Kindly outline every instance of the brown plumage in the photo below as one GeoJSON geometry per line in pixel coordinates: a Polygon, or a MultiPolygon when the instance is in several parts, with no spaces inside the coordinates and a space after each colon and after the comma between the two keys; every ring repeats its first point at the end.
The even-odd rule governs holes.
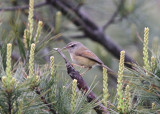
{"type": "Polygon", "coordinates": [[[105,66],[103,62],[92,52],[86,47],[81,43],[79,42],[71,42],[67,44],[63,49],[67,49],[73,62],[78,65],[81,66],[86,67],[84,68],[88,68],[88,70],[86,72],[92,68],[93,66],[98,65],[102,66],[110,70],[107,66],[105,66]]]}

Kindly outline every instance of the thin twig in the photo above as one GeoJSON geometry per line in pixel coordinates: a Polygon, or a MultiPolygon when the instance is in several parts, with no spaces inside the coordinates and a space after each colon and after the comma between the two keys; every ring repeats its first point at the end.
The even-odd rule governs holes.
{"type": "Polygon", "coordinates": [[[11,93],[7,93],[8,95],[8,113],[11,114],[12,112],[12,111],[11,98],[11,93]]]}
{"type": "MultiPolygon", "coordinates": [[[[25,6],[20,6],[12,7],[4,8],[0,8],[0,11],[11,11],[20,10],[24,10],[29,8],[29,5],[23,5],[25,6]]],[[[33,8],[38,8],[42,6],[44,6],[48,4],[46,1],[43,2],[33,6],[35,7],[33,8]]]]}
{"type": "Polygon", "coordinates": [[[47,102],[44,96],[42,96],[40,91],[39,88],[35,88],[35,92],[39,95],[40,95],[40,97],[43,103],[46,104],[49,109],[49,111],[53,113],[54,114],[56,114],[56,112],[52,107],[52,105],[47,102]]]}
{"type": "MultiPolygon", "coordinates": [[[[79,89],[80,90],[84,93],[88,92],[89,90],[89,94],[87,96],[87,101],[90,102],[94,100],[97,100],[97,98],[95,94],[89,89],[89,87],[82,77],[79,73],[80,72],[76,71],[72,65],[61,51],[60,49],[56,48],[54,49],[62,56],[65,61],[68,74],[69,74],[72,79],[76,79],[77,81],[77,86],[79,89]]],[[[109,112],[106,107],[102,104],[100,104],[94,108],[97,113],[100,114],[104,113],[105,114],[109,114],[109,112]]]]}
{"type": "Polygon", "coordinates": [[[118,5],[116,10],[111,17],[107,23],[102,27],[103,31],[108,28],[108,26],[112,24],[116,21],[116,17],[117,17],[121,8],[124,3],[124,0],[122,0],[118,3],[120,4],[118,5]]]}

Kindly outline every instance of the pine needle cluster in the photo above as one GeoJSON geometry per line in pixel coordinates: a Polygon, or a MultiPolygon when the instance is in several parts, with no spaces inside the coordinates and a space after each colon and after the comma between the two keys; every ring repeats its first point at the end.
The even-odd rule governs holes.
{"type": "MultiPolygon", "coordinates": [[[[36,25],[33,18],[34,14],[34,0],[29,0],[29,9],[28,22],[27,26],[24,31],[23,38],[22,42],[19,36],[17,39],[17,43],[19,50],[22,59],[16,61],[16,62],[12,60],[12,49],[14,49],[13,43],[4,44],[5,48],[1,49],[0,55],[0,75],[1,79],[0,88],[0,113],[5,114],[36,114],[40,112],[43,114],[53,113],[64,114],[85,114],[92,111],[93,108],[98,105],[101,101],[96,99],[89,103],[85,100],[90,91],[88,91],[85,93],[80,92],[77,88],[77,80],[69,81],[61,72],[60,74],[56,72],[58,69],[55,60],[57,59],[52,55],[48,64],[44,65],[36,62],[36,56],[40,50],[48,44],[54,38],[50,39],[45,38],[40,40],[43,30],[43,22],[39,20],[36,25]]],[[[117,91],[116,95],[111,95],[110,97],[108,86],[108,76],[107,69],[103,68],[103,87],[102,102],[107,109],[111,113],[155,113],[159,113],[160,108],[160,65],[158,37],[153,40],[151,52],[150,52],[148,47],[149,41],[149,29],[147,26],[144,30],[143,55],[143,66],[134,65],[134,70],[129,69],[125,69],[124,65],[125,59],[125,51],[121,51],[120,55],[120,59],[118,75],[117,91]],[[126,71],[129,74],[125,74],[126,71]]],[[[60,33],[61,29],[62,13],[58,10],[56,14],[55,23],[54,34],[60,33]]],[[[132,12],[134,8],[134,5],[126,6],[124,5],[121,9],[126,11],[126,13],[132,12]]],[[[78,7],[84,3],[84,0],[77,0],[79,1],[74,1],[78,7]]],[[[125,16],[125,13],[120,12],[120,16],[125,16]]],[[[133,0],[132,4],[134,4],[134,0],[133,0]]],[[[90,88],[91,91],[94,88],[90,88]]]]}
{"type": "MultiPolygon", "coordinates": [[[[36,63],[35,59],[37,52],[41,50],[50,40],[45,41],[43,46],[39,45],[42,43],[39,40],[42,30],[43,26],[43,22],[41,21],[38,22],[37,30],[34,30],[35,26],[34,25],[33,15],[34,7],[34,0],[30,0],[29,7],[28,25],[24,32],[24,43],[19,39],[18,43],[20,51],[24,58],[19,61],[13,62],[11,57],[12,53],[12,43],[7,44],[6,53],[5,51],[6,58],[0,57],[0,75],[1,79],[0,88],[0,113],[5,114],[21,114],[25,113],[32,114],[36,114],[40,112],[43,114],[53,113],[66,114],[83,114],[89,112],[97,105],[95,100],[89,103],[86,100],[86,98],[89,93],[82,93],[78,90],[76,90],[77,84],[75,80],[73,82],[73,86],[67,78],[61,74],[56,74],[56,65],[54,60],[54,56],[50,56],[50,63],[46,65],[41,65],[43,64],[36,63]],[[36,33],[33,32],[36,31],[36,33]],[[6,68],[5,66],[6,63],[6,68]]],[[[57,13],[58,17],[57,23],[60,24],[59,20],[61,13],[57,13]]],[[[58,26],[57,31],[58,32],[60,28],[58,26]]]]}
{"type": "MultiPolygon", "coordinates": [[[[144,67],[138,66],[140,65],[135,65],[135,69],[137,70],[130,70],[128,71],[130,75],[131,76],[127,76],[126,78],[129,82],[132,92],[132,100],[134,101],[134,105],[132,102],[132,107],[134,107],[135,108],[131,108],[131,112],[138,113],[151,113],[155,112],[158,113],[160,108],[159,109],[160,103],[159,97],[160,95],[159,91],[160,89],[159,84],[160,80],[160,76],[159,74],[160,68],[159,55],[157,55],[159,52],[159,47],[156,42],[154,46],[153,44],[151,58],[149,61],[149,54],[147,54],[151,51],[148,51],[148,42],[149,38],[148,36],[149,32],[149,28],[148,27],[144,29],[144,40],[143,55],[144,67]],[[142,108],[143,110],[143,111],[141,110],[142,108]],[[156,46],[156,50],[155,48],[156,46]]],[[[154,40],[153,42],[155,42],[154,40]]]]}

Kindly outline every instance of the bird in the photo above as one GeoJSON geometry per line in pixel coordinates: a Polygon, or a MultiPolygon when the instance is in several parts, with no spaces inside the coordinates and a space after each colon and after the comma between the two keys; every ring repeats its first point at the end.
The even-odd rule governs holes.
{"type": "MultiPolygon", "coordinates": [[[[85,46],[81,43],[76,41],[75,41],[68,43],[64,48],[63,46],[62,50],[67,49],[70,55],[71,59],[75,65],[80,66],[85,68],[89,68],[83,73],[81,74],[85,74],[88,71],[93,67],[97,65],[99,65],[106,68],[108,72],[113,73],[114,73],[110,68],[105,65],[104,64],[96,55],[85,46]]],[[[118,78],[117,77],[116,74],[114,77],[118,78]]]]}

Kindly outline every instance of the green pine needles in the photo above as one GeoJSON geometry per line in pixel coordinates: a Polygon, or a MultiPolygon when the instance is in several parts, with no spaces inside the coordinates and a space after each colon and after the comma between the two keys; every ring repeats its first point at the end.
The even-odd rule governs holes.
{"type": "Polygon", "coordinates": [[[120,58],[119,68],[118,75],[118,81],[117,88],[118,102],[118,107],[117,108],[122,112],[124,112],[124,102],[123,93],[124,95],[123,88],[123,78],[124,64],[125,51],[121,51],[120,58]]]}
{"type": "Polygon", "coordinates": [[[127,85],[125,90],[125,94],[124,103],[125,101],[124,108],[125,106],[124,111],[125,113],[129,113],[131,106],[131,96],[130,89],[129,85],[127,85]]]}
{"type": "Polygon", "coordinates": [[[63,85],[67,85],[69,81],[63,76],[56,76],[55,71],[56,71],[55,67],[54,58],[53,56],[50,57],[51,63],[51,67],[49,70],[49,64],[47,67],[44,65],[37,65],[35,66],[34,62],[35,44],[31,45],[29,64],[29,68],[25,67],[25,64],[21,63],[14,65],[15,70],[16,71],[12,72],[11,55],[12,45],[8,43],[7,48],[7,58],[6,65],[7,63],[6,72],[5,70],[6,74],[7,75],[2,77],[2,85],[0,88],[0,97],[1,95],[0,104],[0,113],[6,113],[10,114],[15,113],[21,114],[24,113],[28,113],[37,114],[35,113],[42,111],[40,112],[44,114],[51,113],[55,113],[55,112],[59,113],[72,114],[70,113],[79,114],[83,114],[90,111],[94,107],[97,105],[94,101],[90,103],[86,103],[86,97],[88,93],[84,94],[79,92],[78,95],[76,91],[77,84],[77,80],[73,80],[72,87],[66,87],[63,85]],[[44,72],[43,73],[35,74],[35,72],[41,72],[40,69],[44,72]],[[26,75],[28,71],[29,71],[28,75],[26,75]],[[35,67],[38,66],[37,68],[35,67]]]}
{"type": "Polygon", "coordinates": [[[117,109],[122,113],[128,113],[130,108],[131,102],[130,103],[131,99],[130,101],[131,97],[130,99],[129,85],[127,85],[125,91],[123,90],[124,86],[124,82],[123,80],[124,76],[123,71],[124,73],[124,63],[125,55],[125,51],[121,51],[120,58],[119,68],[118,75],[118,79],[117,90],[117,94],[118,98],[117,96],[118,104],[117,109]]]}
{"type": "Polygon", "coordinates": [[[154,72],[156,68],[156,60],[154,56],[152,56],[151,59],[151,71],[154,72]]]}
{"type": "Polygon", "coordinates": [[[102,102],[103,102],[105,106],[107,106],[107,102],[109,97],[108,86],[108,80],[107,69],[103,67],[103,97],[102,102]]]}
{"type": "Polygon", "coordinates": [[[8,93],[12,92],[14,88],[16,81],[14,77],[12,77],[11,70],[11,58],[12,48],[12,44],[8,43],[10,44],[7,44],[7,57],[6,66],[7,64],[6,71],[6,76],[3,76],[2,79],[3,88],[5,88],[5,91],[8,93]]]}
{"type": "Polygon", "coordinates": [[[29,77],[31,78],[34,74],[34,55],[35,51],[34,53],[35,49],[35,44],[32,44],[31,47],[29,61],[29,77]]]}
{"type": "Polygon", "coordinates": [[[8,76],[10,80],[11,78],[11,56],[12,48],[12,44],[7,44],[7,59],[6,63],[7,67],[6,68],[6,72],[7,78],[8,76]]]}
{"type": "Polygon", "coordinates": [[[43,22],[42,21],[38,21],[38,25],[35,36],[33,33],[34,31],[34,22],[33,18],[34,12],[34,0],[30,0],[29,4],[29,8],[28,23],[28,29],[27,27],[24,31],[24,36],[23,34],[24,41],[23,39],[25,48],[29,50],[31,46],[32,43],[38,44],[37,43],[40,41],[38,40],[41,34],[43,26],[43,22]]]}
{"type": "Polygon", "coordinates": [[[76,104],[76,90],[77,84],[77,80],[74,79],[72,83],[72,92],[71,105],[71,111],[73,114],[76,104]]]}
{"type": "Polygon", "coordinates": [[[33,14],[34,8],[34,0],[30,0],[29,3],[29,10],[28,23],[28,30],[29,38],[30,44],[33,38],[33,18],[34,12],[33,14]]]}
{"type": "MultiPolygon", "coordinates": [[[[152,44],[153,51],[152,52],[151,58],[150,62],[149,59],[148,42],[149,29],[147,26],[144,30],[144,34],[143,53],[143,58],[144,66],[142,67],[138,65],[135,65],[135,70],[130,70],[128,71],[130,75],[128,76],[124,76],[124,79],[127,80],[127,81],[129,85],[129,90],[127,86],[126,88],[126,92],[129,91],[128,90],[132,92],[128,94],[126,93],[125,94],[125,101],[129,101],[128,102],[130,105],[126,108],[130,111],[128,112],[137,113],[157,113],[159,109],[160,103],[159,97],[160,95],[159,91],[160,89],[159,85],[160,79],[159,70],[160,72],[160,67],[159,58],[157,54],[159,54],[158,42],[153,41],[155,45],[152,44]],[[134,100],[134,103],[132,103],[132,100],[134,100]],[[155,48],[156,46],[156,50],[155,48]]],[[[157,39],[156,37],[156,41],[158,41],[157,39]]]]}
{"type": "Polygon", "coordinates": [[[38,41],[39,36],[40,37],[43,25],[43,23],[44,22],[40,21],[39,20],[38,25],[37,31],[35,36],[34,41],[36,44],[38,41]]]}
{"type": "Polygon", "coordinates": [[[50,57],[50,61],[51,73],[52,78],[54,75],[55,69],[54,60],[54,56],[52,56],[50,57]]]}
{"type": "Polygon", "coordinates": [[[148,39],[149,33],[149,29],[147,26],[144,30],[144,43],[143,52],[144,58],[143,56],[144,66],[145,71],[146,70],[150,70],[149,62],[148,57],[148,39]]]}
{"type": "Polygon", "coordinates": [[[55,34],[58,34],[60,32],[61,22],[61,17],[62,15],[60,11],[59,10],[56,14],[55,27],[55,34]]]}
{"type": "MultiPolygon", "coordinates": [[[[107,83],[111,81],[108,77],[109,73],[106,68],[103,68],[103,82],[101,90],[97,95],[97,99],[90,102],[87,101],[86,98],[94,88],[90,87],[88,91],[83,92],[77,89],[77,85],[79,88],[80,81],[68,79],[66,73],[62,74],[62,69],[59,69],[60,65],[57,65],[57,56],[51,56],[49,60],[44,65],[41,61],[43,57],[38,57],[40,54],[39,53],[46,45],[49,46],[47,43],[54,39],[45,38],[46,34],[43,34],[43,21],[38,21],[37,26],[34,22],[33,16],[34,14],[34,0],[29,0],[29,11],[27,27],[25,28],[23,36],[23,42],[21,38],[17,39],[17,44],[19,48],[20,56],[22,56],[15,61],[12,57],[12,50],[17,51],[16,45],[11,45],[15,43],[5,43],[4,53],[0,52],[2,56],[0,56],[0,75],[1,79],[0,88],[0,114],[36,114],[40,112],[42,114],[51,114],[49,113],[58,114],[85,114],[92,113],[93,109],[98,108],[95,106],[99,105],[105,107],[109,113],[121,113],[125,114],[142,113],[159,113],[160,108],[160,69],[159,46],[157,37],[153,41],[151,52],[150,52],[148,47],[149,41],[149,29],[147,26],[144,30],[143,55],[142,59],[144,64],[142,66],[138,65],[133,65],[135,69],[125,69],[124,63],[125,61],[125,51],[120,51],[120,58],[118,74],[117,82],[117,86],[112,90],[108,87],[111,86],[107,83]],[[114,95],[112,91],[115,91],[114,95]]],[[[56,14],[54,34],[58,34],[61,30],[62,13],[58,11],[56,14]]]]}
{"type": "MultiPolygon", "coordinates": [[[[35,30],[33,18],[34,4],[34,0],[30,0],[29,6],[28,27],[24,31],[23,40],[22,44],[20,40],[18,42],[19,48],[20,46],[21,51],[25,57],[24,59],[12,63],[11,59],[12,51],[12,44],[7,44],[6,57],[6,69],[1,66],[1,74],[0,72],[1,78],[2,83],[0,83],[0,113],[5,114],[35,114],[40,112],[43,114],[53,113],[66,114],[83,114],[89,112],[97,105],[95,100],[90,103],[86,102],[86,98],[89,93],[90,92],[82,93],[79,90],[78,94],[76,90],[77,85],[77,81],[73,79],[73,83],[71,86],[69,80],[61,74],[56,74],[56,68],[55,59],[52,55],[50,58],[50,65],[44,65],[36,63],[35,59],[37,52],[41,50],[50,40],[44,41],[42,46],[39,39],[41,36],[43,26],[43,22],[39,20],[38,25],[36,30],[35,30]]],[[[61,13],[59,12],[57,15],[57,24],[56,31],[59,32],[60,28],[61,13]]],[[[5,58],[0,57],[0,65],[5,59],[5,58]]]]}

